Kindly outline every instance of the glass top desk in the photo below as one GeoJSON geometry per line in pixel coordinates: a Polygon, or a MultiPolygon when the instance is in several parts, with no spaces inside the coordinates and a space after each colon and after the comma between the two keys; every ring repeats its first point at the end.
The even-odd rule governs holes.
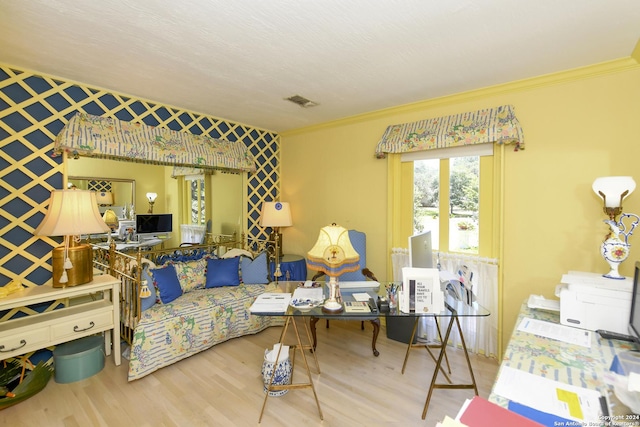
{"type": "MultiPolygon", "coordinates": [[[[306,309],[289,306],[284,313],[253,313],[262,316],[281,316],[286,319],[280,338],[280,344],[284,345],[288,328],[292,327],[295,337],[294,345],[289,347],[294,350],[294,363],[296,350],[300,350],[309,382],[284,385],[273,385],[273,376],[266,387],[268,392],[287,389],[312,388],[321,420],[323,416],[313,382],[304,349],[311,349],[319,372],[319,367],[312,342],[310,328],[305,320],[309,319],[309,325],[314,326],[318,319],[332,319],[364,321],[369,320],[374,324],[374,336],[372,346],[375,354],[375,342],[381,316],[410,318],[414,319],[414,325],[407,349],[402,370],[403,374],[411,348],[425,347],[436,363],[422,414],[422,419],[426,418],[431,397],[434,389],[473,389],[477,396],[477,387],[459,319],[461,317],[485,317],[490,315],[489,311],[475,302],[468,304],[447,295],[445,299],[445,310],[438,313],[403,313],[396,307],[387,312],[374,311],[367,313],[342,311],[337,313],[324,312],[321,305],[306,309]],[[470,377],[470,383],[452,383],[441,364],[446,356],[446,346],[455,323],[458,330],[470,377]],[[443,335],[437,327],[441,345],[412,344],[420,318],[431,317],[437,322],[442,319],[448,319],[448,324],[443,335]],[[297,321],[301,321],[308,344],[303,344],[297,321]],[[447,382],[442,384],[437,381],[439,371],[443,373],[447,382]],[[436,357],[431,353],[430,348],[440,349],[436,357]]],[[[340,289],[343,307],[345,302],[355,301],[354,293],[366,293],[375,300],[387,296],[387,288],[393,282],[369,282],[358,282],[357,286],[342,281],[340,289]]],[[[293,294],[297,287],[303,286],[303,281],[278,282],[281,291],[293,294]]],[[[267,392],[264,401],[260,415],[260,422],[269,396],[267,392]]],[[[329,292],[325,284],[321,282],[325,297],[329,292]]],[[[275,358],[278,359],[280,350],[275,358]]]]}

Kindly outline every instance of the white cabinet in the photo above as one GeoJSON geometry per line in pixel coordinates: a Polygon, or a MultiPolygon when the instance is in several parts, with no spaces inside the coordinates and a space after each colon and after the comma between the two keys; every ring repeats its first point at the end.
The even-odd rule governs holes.
{"type": "Polygon", "coordinates": [[[106,354],[110,356],[113,344],[114,361],[116,365],[120,365],[121,359],[119,329],[119,297],[120,281],[109,275],[94,276],[93,282],[66,288],[54,288],[49,284],[27,289],[11,294],[4,298],[0,298],[0,312],[4,313],[4,320],[0,320],[0,360],[21,355],[30,352],[76,339],[104,332],[106,354]],[[49,304],[44,313],[22,308],[42,303],[49,304]],[[17,318],[12,316],[18,311],[25,312],[30,315],[17,318]]]}

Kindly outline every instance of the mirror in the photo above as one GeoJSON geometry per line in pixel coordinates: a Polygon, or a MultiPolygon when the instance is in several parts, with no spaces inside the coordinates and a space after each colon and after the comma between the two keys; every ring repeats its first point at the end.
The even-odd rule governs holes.
{"type": "MultiPolygon", "coordinates": [[[[127,197],[124,188],[118,190],[119,195],[115,194],[114,206],[119,206],[120,201],[129,200],[129,204],[133,202],[136,213],[146,213],[149,206],[146,196],[146,192],[154,192],[158,195],[153,208],[153,213],[172,213],[177,222],[183,210],[180,206],[178,180],[171,177],[174,167],[132,162],[86,157],[81,157],[77,159],[67,158],[67,169],[68,181],[71,182],[73,177],[85,179],[109,179],[120,184],[130,183],[131,189],[131,196],[127,197]]],[[[216,173],[211,176],[211,190],[210,195],[212,208],[211,219],[211,232],[215,234],[231,234],[236,230],[238,235],[242,234],[245,215],[242,202],[244,193],[243,174],[216,173]]],[[[176,221],[171,241],[166,243],[166,247],[178,246],[181,242],[180,227],[176,221]]],[[[188,218],[184,218],[183,223],[190,222],[188,218]]]]}
{"type": "Polygon", "coordinates": [[[123,210],[128,210],[131,205],[135,202],[135,180],[116,178],[94,177],[90,177],[68,176],[68,187],[74,186],[79,189],[86,190],[90,190],[108,193],[111,200],[107,201],[108,206],[99,206],[100,213],[104,213],[105,209],[112,209],[121,220],[127,215],[122,215],[123,210]]]}

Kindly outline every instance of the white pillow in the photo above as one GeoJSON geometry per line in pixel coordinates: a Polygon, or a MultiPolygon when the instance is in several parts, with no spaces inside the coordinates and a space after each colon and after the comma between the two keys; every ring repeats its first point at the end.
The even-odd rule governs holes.
{"type": "Polygon", "coordinates": [[[252,259],[253,259],[253,255],[249,251],[241,249],[235,248],[228,251],[220,257],[224,259],[228,258],[232,258],[244,255],[252,259]]]}

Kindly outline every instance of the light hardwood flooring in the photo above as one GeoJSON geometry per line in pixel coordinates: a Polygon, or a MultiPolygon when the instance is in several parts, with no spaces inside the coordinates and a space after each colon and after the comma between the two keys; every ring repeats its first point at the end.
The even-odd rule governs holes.
{"type": "MultiPolygon", "coordinates": [[[[387,338],[384,327],[380,331],[377,346],[381,356],[374,357],[371,350],[371,326],[365,322],[365,330],[360,330],[360,323],[334,320],[328,330],[322,321],[318,323],[318,357],[321,373],[317,374],[312,356],[306,352],[324,419],[320,419],[311,389],[290,390],[285,396],[268,398],[262,422],[257,424],[265,394],[262,389],[261,367],[265,350],[278,341],[282,327],[272,327],[258,334],[230,340],[136,381],[127,382],[127,359],[119,366],[114,366],[113,357],[108,357],[104,369],[90,378],[69,384],[59,384],[52,378],[44,390],[32,398],[0,412],[0,425],[13,427],[54,426],[80,427],[93,426],[247,426],[433,426],[447,415],[454,417],[464,400],[473,396],[473,390],[435,389],[425,421],[421,416],[434,366],[434,362],[423,348],[412,350],[405,375],[400,374],[407,345],[387,338]]],[[[487,398],[498,370],[498,361],[481,356],[470,356],[480,395],[487,398]]],[[[447,349],[454,379],[465,382],[469,380],[463,353],[455,349],[447,349]]],[[[294,383],[307,380],[299,352],[295,360],[294,383]]],[[[441,374],[438,381],[445,381],[441,374]]]]}

